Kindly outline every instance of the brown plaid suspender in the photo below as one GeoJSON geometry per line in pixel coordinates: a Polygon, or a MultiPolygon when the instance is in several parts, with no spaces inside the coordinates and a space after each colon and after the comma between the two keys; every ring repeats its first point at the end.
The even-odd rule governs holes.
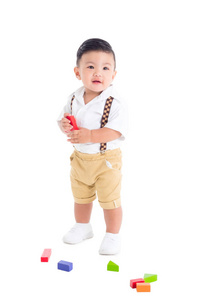
{"type": "Polygon", "coordinates": [[[72,109],[73,101],[75,97],[75,96],[74,94],[71,100],[71,115],[72,113],[72,109]]]}
{"type": "MultiPolygon", "coordinates": [[[[112,103],[114,98],[110,96],[111,97],[107,98],[104,108],[103,115],[101,120],[101,124],[100,128],[102,128],[107,124],[110,111],[112,103]]],[[[106,150],[107,146],[107,144],[105,143],[101,143],[100,146],[100,151],[103,152],[106,150]]],[[[72,111],[73,101],[75,97],[75,96],[74,94],[71,100],[71,113],[72,115],[72,111]]]]}
{"type": "MultiPolygon", "coordinates": [[[[102,115],[101,124],[101,128],[102,128],[107,124],[110,111],[112,103],[114,98],[110,96],[111,97],[107,98],[104,108],[103,117],[102,115]]],[[[107,144],[105,143],[101,143],[100,146],[100,151],[102,152],[106,150],[107,146],[107,144]]]]}

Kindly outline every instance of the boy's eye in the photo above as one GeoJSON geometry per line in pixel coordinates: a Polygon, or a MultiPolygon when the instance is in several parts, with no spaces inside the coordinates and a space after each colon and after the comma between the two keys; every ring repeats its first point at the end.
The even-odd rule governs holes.
{"type": "Polygon", "coordinates": [[[88,66],[89,69],[94,69],[94,67],[92,66],[88,66]]]}
{"type": "Polygon", "coordinates": [[[109,70],[109,68],[108,67],[104,67],[103,70],[109,70]]]}

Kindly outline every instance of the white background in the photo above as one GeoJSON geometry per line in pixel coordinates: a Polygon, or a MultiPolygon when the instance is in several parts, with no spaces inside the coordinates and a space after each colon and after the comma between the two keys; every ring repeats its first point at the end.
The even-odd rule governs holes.
{"type": "Polygon", "coordinates": [[[142,1],[88,1],[19,1],[6,0],[0,3],[0,80],[1,92],[0,96],[1,164],[1,203],[0,210],[1,248],[0,263],[2,299],[91,299],[98,297],[104,299],[116,298],[131,299],[180,299],[183,295],[188,299],[200,299],[199,258],[199,218],[200,148],[199,119],[200,47],[199,38],[200,18],[199,1],[142,1]],[[94,238],[76,246],[69,246],[62,243],[62,236],[74,224],[73,203],[69,179],[69,158],[72,148],[57,126],[56,120],[66,101],[67,96],[80,86],[73,73],[77,49],[84,40],[94,37],[103,38],[111,44],[116,53],[118,73],[114,83],[129,105],[129,135],[123,146],[123,178],[122,199],[124,215],[122,230],[122,252],[114,257],[99,256],[98,252],[105,230],[102,210],[96,200],[91,221],[95,234],[94,238]],[[129,287],[130,279],[142,277],[146,273],[158,273],[158,281],[152,284],[152,293],[148,294],[137,293],[129,287]],[[74,270],[69,273],[56,270],[59,259],[74,262],[74,270]],[[49,263],[40,263],[40,257],[44,248],[53,248],[49,263]],[[106,272],[106,266],[110,259],[120,265],[120,273],[106,272]]]}

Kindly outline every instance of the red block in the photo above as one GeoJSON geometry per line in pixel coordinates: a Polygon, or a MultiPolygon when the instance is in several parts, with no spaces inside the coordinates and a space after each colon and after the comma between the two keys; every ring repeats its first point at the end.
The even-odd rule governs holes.
{"type": "Polygon", "coordinates": [[[136,288],[136,283],[144,283],[145,282],[143,278],[138,278],[140,279],[134,279],[130,280],[130,287],[132,288],[136,288]]]}
{"type": "Polygon", "coordinates": [[[43,253],[41,257],[41,262],[48,262],[49,259],[51,255],[51,249],[44,249],[43,253]]]}
{"type": "Polygon", "coordinates": [[[77,126],[75,117],[71,115],[72,116],[69,116],[65,117],[69,120],[70,120],[71,123],[70,124],[74,127],[70,130],[72,131],[73,130],[79,130],[78,126],[77,126]]]}

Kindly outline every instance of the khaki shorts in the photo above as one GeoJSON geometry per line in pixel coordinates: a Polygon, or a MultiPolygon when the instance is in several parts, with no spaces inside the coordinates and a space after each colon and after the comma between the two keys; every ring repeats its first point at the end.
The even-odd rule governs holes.
{"type": "Polygon", "coordinates": [[[72,191],[74,198],[75,202],[79,204],[87,204],[91,202],[96,199],[96,192],[101,207],[105,209],[112,209],[117,208],[121,206],[120,194],[121,188],[121,177],[122,179],[121,170],[122,163],[121,160],[121,151],[119,148],[112,150],[108,150],[104,153],[90,154],[81,153],[76,150],[73,153],[70,158],[71,162],[71,175],[70,173],[72,191]]]}

